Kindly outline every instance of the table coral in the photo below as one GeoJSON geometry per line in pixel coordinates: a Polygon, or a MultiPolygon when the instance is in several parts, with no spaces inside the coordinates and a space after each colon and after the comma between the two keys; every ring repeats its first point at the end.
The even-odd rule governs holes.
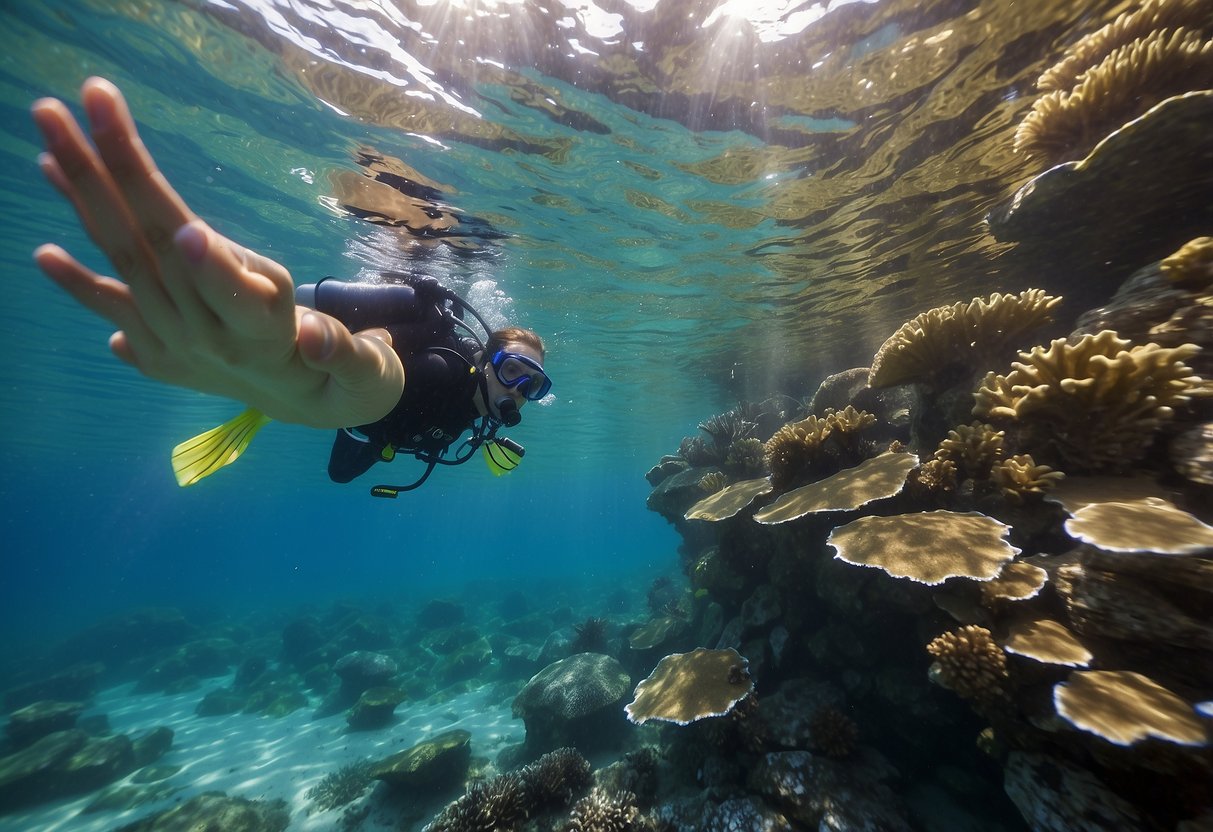
{"type": "Polygon", "coordinates": [[[1116,745],[1130,745],[1150,737],[1182,745],[1203,745],[1208,739],[1207,731],[1191,705],[1156,682],[1138,673],[1123,671],[1075,671],[1067,681],[1054,687],[1054,704],[1058,714],[1079,729],[1090,732],[1116,745]]]}
{"type": "Polygon", "coordinates": [[[626,706],[627,717],[634,723],[641,724],[649,720],[668,721],[683,725],[709,717],[723,716],[754,690],[754,683],[747,670],[748,661],[733,649],[715,650],[698,648],[692,652],[671,655],[662,659],[652,673],[636,687],[634,700],[626,706]]]}
{"type": "Polygon", "coordinates": [[[686,520],[698,519],[712,521],[727,519],[734,516],[751,503],[759,496],[769,492],[772,488],[770,480],[765,477],[742,481],[728,486],[695,503],[684,515],[686,520]]]}
{"type": "Polygon", "coordinates": [[[1058,338],[1048,346],[1021,353],[1009,375],[988,374],[975,395],[974,416],[1015,425],[1019,431],[1018,444],[1035,456],[1061,460],[1063,470],[1096,470],[1117,468],[1139,459],[1153,439],[1155,429],[1173,416],[1173,408],[1186,404],[1199,381],[1184,362],[1199,350],[1191,345],[1165,349],[1154,344],[1133,345],[1108,329],[1096,335],[1084,335],[1073,342],[1058,338]]]}
{"type": "Polygon", "coordinates": [[[796,520],[809,514],[828,511],[847,511],[857,509],[873,501],[894,496],[904,488],[907,476],[918,464],[918,458],[913,453],[885,453],[819,481],[785,493],[769,506],[755,514],[754,519],[761,524],[775,524],[796,520]]]}
{"type": "Polygon", "coordinates": [[[950,578],[961,577],[984,581],[993,579],[1020,551],[1005,541],[1010,527],[982,514],[934,511],[888,517],[864,517],[833,530],[826,542],[836,550],[835,557],[851,564],[879,568],[893,576],[931,585],[939,584],[950,578]]]}

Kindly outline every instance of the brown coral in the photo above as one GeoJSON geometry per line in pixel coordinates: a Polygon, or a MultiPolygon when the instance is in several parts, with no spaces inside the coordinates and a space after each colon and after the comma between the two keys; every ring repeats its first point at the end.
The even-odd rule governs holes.
{"type": "Polygon", "coordinates": [[[873,361],[869,376],[869,387],[879,388],[914,382],[936,389],[948,386],[959,372],[988,366],[990,361],[1003,360],[1007,351],[1018,347],[1025,335],[1052,320],[1052,310],[1061,300],[1032,288],[1017,295],[996,293],[988,297],[935,308],[922,313],[900,327],[879,349],[873,361]]]}
{"type": "Polygon", "coordinates": [[[1213,284],[1213,237],[1206,237],[1192,239],[1171,255],[1161,261],[1160,270],[1164,278],[1171,283],[1201,287],[1213,284]]]}
{"type": "Polygon", "coordinates": [[[974,416],[1015,424],[1021,432],[1018,442],[1035,456],[1061,460],[1064,470],[1096,470],[1120,467],[1141,457],[1152,440],[1155,429],[1172,416],[1172,408],[1186,403],[1199,380],[1183,362],[1200,350],[1191,344],[1169,349],[1152,344],[1134,346],[1108,329],[1095,335],[1084,335],[1073,342],[1055,339],[1048,348],[1039,347],[1021,354],[1011,373],[1005,376],[989,373],[975,395],[974,416]]]}
{"type": "Polygon", "coordinates": [[[636,687],[633,701],[624,710],[631,721],[638,724],[651,720],[668,721],[683,725],[705,718],[725,715],[754,690],[754,683],[747,670],[748,661],[733,649],[713,650],[698,648],[690,652],[665,656],[651,674],[636,687]]]}
{"type": "Polygon", "coordinates": [[[1145,676],[1130,671],[1075,671],[1067,681],[1054,687],[1054,703],[1057,713],[1079,729],[1090,732],[1116,745],[1130,745],[1151,737],[1182,745],[1203,745],[1208,739],[1207,730],[1191,705],[1172,692],[1145,676]]]}
{"type": "Polygon", "coordinates": [[[947,460],[954,463],[957,476],[961,478],[985,479],[990,476],[991,470],[995,463],[1003,458],[1005,432],[996,430],[993,426],[976,421],[968,425],[961,425],[949,431],[948,437],[941,441],[934,455],[935,460],[947,460]]]}
{"type": "Polygon", "coordinates": [[[1093,503],[1075,511],[1064,527],[1067,533],[1077,539],[1108,551],[1127,552],[1151,552],[1167,555],[1191,555],[1213,550],[1213,528],[1167,502],[1155,497],[1131,502],[1093,503]]]}
{"type": "Polygon", "coordinates": [[[683,516],[689,520],[698,519],[712,521],[727,519],[734,516],[761,495],[769,492],[773,488],[770,479],[765,477],[757,479],[741,481],[726,487],[695,503],[683,516]]]}
{"type": "Polygon", "coordinates": [[[1098,64],[1079,75],[1072,89],[1052,91],[1038,99],[1016,130],[1013,144],[1017,151],[1052,159],[1065,155],[1076,159],[1101,138],[1169,97],[1213,86],[1213,40],[1203,40],[1200,31],[1183,28],[1165,28],[1155,30],[1114,49],[1098,64]]]}
{"type": "Polygon", "coordinates": [[[1037,81],[1037,86],[1042,92],[1071,89],[1083,73],[1099,63],[1116,48],[1127,45],[1159,29],[1185,27],[1196,29],[1207,29],[1213,26],[1213,15],[1206,0],[1146,0],[1138,10],[1123,13],[1112,22],[1082,38],[1067,50],[1062,59],[1043,73],[1037,81]]]}
{"type": "Polygon", "coordinates": [[[1040,567],[1021,561],[1012,561],[1006,565],[996,578],[989,582],[981,585],[982,599],[987,605],[1026,600],[1037,596],[1048,580],[1048,573],[1040,567]]]}
{"type": "Polygon", "coordinates": [[[986,702],[996,700],[1004,695],[1004,688],[1008,675],[1005,655],[995,642],[989,630],[975,624],[942,634],[929,643],[926,649],[936,660],[930,668],[931,679],[953,691],[965,699],[986,702]]]}
{"type": "Polygon", "coordinates": [[[715,494],[724,488],[727,481],[724,474],[718,471],[714,471],[703,475],[698,482],[699,488],[709,494],[715,494]]]}
{"type": "Polygon", "coordinates": [[[1055,487],[1056,483],[1064,478],[1064,474],[1045,465],[1036,464],[1030,454],[1021,454],[1002,460],[993,466],[990,477],[1008,499],[1016,503],[1023,503],[1028,497],[1039,497],[1055,487]]]}
{"type": "Polygon", "coordinates": [[[955,577],[963,577],[981,581],[992,580],[1020,551],[1005,541],[1010,527],[982,514],[935,511],[889,517],[864,517],[833,530],[826,542],[836,550],[836,558],[852,564],[879,568],[891,575],[933,585],[955,577]]]}
{"type": "Polygon", "coordinates": [[[904,488],[907,476],[918,464],[918,457],[910,452],[885,453],[819,481],[785,493],[769,506],[753,515],[756,521],[763,524],[776,524],[798,519],[812,513],[831,511],[847,511],[857,509],[873,501],[894,496],[904,488]]]}
{"type": "Polygon", "coordinates": [[[1069,629],[1058,622],[1047,619],[1026,619],[1012,623],[1006,637],[1002,641],[1003,648],[1006,652],[1026,657],[1042,663],[1049,664],[1084,667],[1090,663],[1094,656],[1069,629]]]}
{"type": "Polygon", "coordinates": [[[812,747],[817,751],[829,757],[840,759],[848,757],[854,752],[858,741],[859,732],[857,724],[846,714],[833,705],[823,705],[815,710],[809,721],[809,729],[812,747]]]}
{"type": "Polygon", "coordinates": [[[765,444],[764,459],[773,487],[780,490],[786,488],[806,466],[816,458],[833,426],[826,420],[812,415],[804,420],[787,424],[780,428],[765,444]]]}

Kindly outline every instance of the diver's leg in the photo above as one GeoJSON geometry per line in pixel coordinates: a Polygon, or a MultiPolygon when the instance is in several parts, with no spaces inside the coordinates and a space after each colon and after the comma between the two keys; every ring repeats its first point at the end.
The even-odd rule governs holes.
{"type": "Polygon", "coordinates": [[[339,483],[347,483],[364,473],[381,459],[380,450],[375,443],[356,435],[345,428],[337,431],[331,452],[328,467],[329,479],[339,483]]]}

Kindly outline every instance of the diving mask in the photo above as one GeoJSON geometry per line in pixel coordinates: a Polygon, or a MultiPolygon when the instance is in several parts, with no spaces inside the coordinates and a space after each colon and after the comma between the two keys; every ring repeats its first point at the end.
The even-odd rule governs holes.
{"type": "Polygon", "coordinates": [[[543,398],[550,392],[552,385],[541,364],[528,356],[499,350],[492,358],[490,362],[498,381],[508,389],[517,389],[527,400],[537,401],[543,398]]]}

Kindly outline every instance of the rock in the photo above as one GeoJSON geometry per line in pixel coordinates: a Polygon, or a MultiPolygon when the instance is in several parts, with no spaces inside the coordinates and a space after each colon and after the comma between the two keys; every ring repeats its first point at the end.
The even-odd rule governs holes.
{"type": "Polygon", "coordinates": [[[809,403],[808,414],[824,416],[827,409],[838,411],[845,409],[861,391],[867,388],[869,367],[859,367],[833,374],[822,381],[809,403]]]}
{"type": "Polygon", "coordinates": [[[78,702],[63,702],[44,700],[26,706],[13,712],[9,717],[6,733],[14,748],[22,748],[49,734],[74,728],[84,705],[78,702]]]}
{"type": "Polygon", "coordinates": [[[742,604],[740,616],[744,633],[749,634],[760,631],[764,631],[767,625],[779,618],[781,614],[778,594],[770,584],[763,584],[756,588],[749,598],[742,604]]]}
{"type": "Polygon", "coordinates": [[[843,692],[831,682],[816,682],[805,679],[793,679],[782,684],[772,693],[762,698],[756,717],[761,734],[765,741],[786,749],[808,750],[814,747],[812,728],[813,717],[820,709],[829,707],[844,711],[845,701],[843,692]]]}
{"type": "Polygon", "coordinates": [[[849,832],[861,830],[877,830],[881,832],[910,831],[911,827],[899,802],[885,782],[896,773],[883,757],[867,748],[843,762],[816,756],[806,751],[775,752],[764,755],[751,772],[748,781],[749,787],[765,796],[792,820],[823,832],[849,832]]]}
{"type": "MultiPolygon", "coordinates": [[[[82,662],[102,662],[108,670],[121,672],[127,664],[146,666],[166,652],[180,646],[196,635],[196,628],[187,621],[179,609],[164,607],[137,609],[107,618],[68,639],[55,657],[63,663],[82,662]]],[[[68,699],[82,699],[86,697],[53,697],[68,699]]]]}
{"type": "Polygon", "coordinates": [[[96,661],[76,664],[65,670],[44,679],[26,683],[11,688],[5,693],[4,707],[7,712],[41,700],[68,701],[87,701],[95,692],[101,677],[105,672],[105,665],[96,661]]]}
{"type": "Polygon", "coordinates": [[[344,656],[335,663],[333,671],[341,681],[340,688],[328,695],[316,711],[317,718],[334,714],[353,706],[364,691],[376,686],[385,686],[398,673],[398,666],[392,658],[384,654],[368,651],[355,651],[344,656]]]}
{"type": "Polygon", "coordinates": [[[172,684],[195,677],[207,678],[225,675],[236,661],[239,651],[237,645],[228,638],[211,638],[192,641],[177,648],[173,654],[157,662],[153,668],[140,679],[135,689],[139,692],[159,692],[168,690],[172,684]]]}
{"type": "Polygon", "coordinates": [[[1204,422],[1184,431],[1172,439],[1169,446],[1169,457],[1175,470],[1190,481],[1206,485],[1213,485],[1213,422],[1204,422]]]}
{"type": "Polygon", "coordinates": [[[136,768],[142,768],[156,761],[171,749],[174,734],[170,728],[163,726],[155,728],[136,738],[132,744],[135,764],[136,768]]]}
{"type": "Polygon", "coordinates": [[[180,832],[187,830],[220,830],[224,832],[283,832],[291,819],[285,801],[254,801],[236,797],[229,797],[220,792],[209,792],[197,796],[180,805],[118,828],[115,832],[180,832]]]}
{"type": "Polygon", "coordinates": [[[1016,805],[1027,824],[1036,832],[1106,832],[1110,830],[1144,829],[1146,825],[1133,807],[1119,797],[1090,773],[1061,760],[1039,753],[1011,751],[1004,767],[1004,786],[1007,794],[1016,805]]]}
{"type": "Polygon", "coordinates": [[[584,752],[613,746],[621,739],[628,726],[621,701],[631,692],[631,678],[616,659],[602,654],[581,653],[551,664],[532,677],[513,701],[513,715],[523,719],[526,726],[526,744],[528,753],[534,757],[568,744],[584,752]]]}
{"type": "Polygon", "coordinates": [[[370,770],[370,777],[388,783],[393,789],[416,792],[443,792],[462,783],[467,773],[471,758],[471,733],[461,729],[455,729],[438,735],[376,763],[370,770]]]}
{"type": "Polygon", "coordinates": [[[483,637],[479,637],[474,641],[465,645],[436,664],[434,672],[441,684],[445,685],[474,678],[479,672],[490,664],[493,653],[490,643],[483,637]]]}
{"type": "Polygon", "coordinates": [[[713,469],[705,468],[690,468],[663,480],[656,486],[647,499],[646,504],[649,509],[660,514],[670,522],[676,524],[683,522],[684,513],[694,504],[706,496],[699,483],[704,474],[713,469]]]}
{"type": "Polygon", "coordinates": [[[363,692],[347,716],[347,721],[351,731],[375,730],[392,724],[395,708],[407,698],[405,692],[398,688],[382,686],[371,688],[363,692]]]}
{"type": "Polygon", "coordinates": [[[282,632],[282,641],[281,656],[283,661],[302,671],[317,663],[316,654],[324,644],[325,638],[318,621],[310,617],[306,617],[291,622],[285,626],[282,632]]]}
{"type": "Polygon", "coordinates": [[[646,474],[646,479],[650,485],[655,487],[668,478],[687,469],[690,464],[679,455],[666,455],[652,468],[646,474]]]}
{"type": "Polygon", "coordinates": [[[81,814],[91,814],[99,812],[113,812],[126,811],[153,802],[166,799],[184,787],[165,783],[154,783],[149,785],[123,786],[116,786],[105,789],[93,800],[81,810],[81,814]]]}
{"type": "Polygon", "coordinates": [[[132,743],[126,736],[118,735],[100,738],[90,738],[81,731],[74,729],[48,735],[15,754],[0,759],[0,812],[94,790],[125,776],[136,768],[132,743]]]}
{"type": "Polygon", "coordinates": [[[238,712],[244,709],[247,702],[247,698],[226,688],[220,688],[208,692],[199,702],[195,709],[195,714],[201,717],[220,716],[238,712]]]}
{"type": "Polygon", "coordinates": [[[418,626],[427,629],[433,629],[451,626],[462,623],[467,616],[463,605],[453,600],[439,599],[433,599],[426,604],[417,613],[416,622],[418,626]]]}

